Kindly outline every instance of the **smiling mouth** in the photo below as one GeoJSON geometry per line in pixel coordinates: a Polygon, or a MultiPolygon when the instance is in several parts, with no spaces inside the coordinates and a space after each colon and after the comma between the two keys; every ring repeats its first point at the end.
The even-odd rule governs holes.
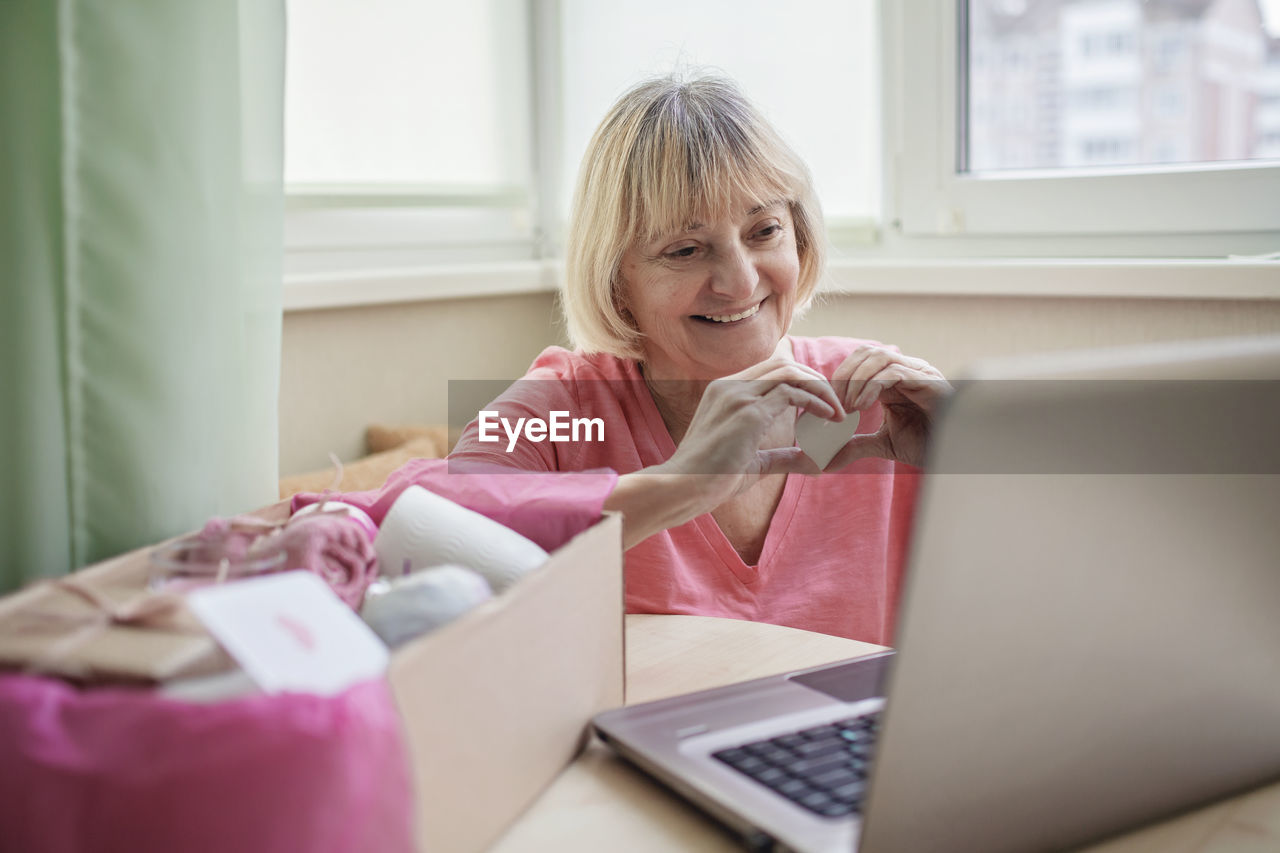
{"type": "Polygon", "coordinates": [[[692,315],[697,319],[716,323],[725,324],[737,322],[748,318],[758,313],[763,302],[761,302],[739,313],[724,315],[692,315]]]}

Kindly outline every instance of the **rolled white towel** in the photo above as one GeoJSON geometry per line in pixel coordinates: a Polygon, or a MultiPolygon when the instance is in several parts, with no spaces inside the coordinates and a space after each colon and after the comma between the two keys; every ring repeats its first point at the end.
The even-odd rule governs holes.
{"type": "Polygon", "coordinates": [[[490,586],[482,576],[470,569],[458,566],[440,566],[390,581],[377,581],[367,593],[360,615],[387,645],[394,648],[416,637],[434,630],[452,621],[492,597],[490,586]]]}
{"type": "Polygon", "coordinates": [[[381,575],[388,578],[401,577],[425,568],[449,564],[464,566],[479,572],[488,582],[494,593],[501,593],[522,576],[545,562],[549,555],[540,546],[513,530],[480,514],[414,484],[407,488],[396,500],[386,515],[374,543],[378,556],[381,575]]]}

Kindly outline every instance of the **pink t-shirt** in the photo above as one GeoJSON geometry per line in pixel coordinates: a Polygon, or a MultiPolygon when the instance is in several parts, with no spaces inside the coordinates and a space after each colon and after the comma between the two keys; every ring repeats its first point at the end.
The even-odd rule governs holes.
{"type": "MultiPolygon", "coordinates": [[[[920,473],[916,468],[881,459],[863,459],[837,473],[815,476],[789,475],[756,566],[745,563],[709,513],[652,536],[628,550],[624,561],[627,612],[709,615],[772,623],[884,644],[890,643],[920,473]]],[[[497,463],[535,471],[578,471],[607,467],[623,475],[664,462],[676,448],[635,362],[601,354],[586,355],[551,346],[538,357],[525,377],[489,407],[509,419],[531,416],[547,419],[551,410],[567,411],[570,418],[598,418],[603,422],[605,441],[517,441],[509,452],[507,435],[498,427],[499,441],[480,443],[477,421],[467,427],[450,461],[497,463]]],[[[829,376],[860,341],[833,337],[815,338],[791,337],[795,359],[829,376]]],[[[879,404],[862,414],[858,432],[875,432],[883,421],[879,404]]]]}

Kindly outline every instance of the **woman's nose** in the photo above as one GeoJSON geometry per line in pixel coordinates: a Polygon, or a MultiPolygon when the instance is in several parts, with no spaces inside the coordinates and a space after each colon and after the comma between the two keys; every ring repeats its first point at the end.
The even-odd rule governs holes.
{"type": "Polygon", "coordinates": [[[750,296],[755,292],[760,277],[753,258],[744,247],[738,246],[721,254],[712,276],[711,289],[716,293],[730,299],[742,299],[750,296]]]}

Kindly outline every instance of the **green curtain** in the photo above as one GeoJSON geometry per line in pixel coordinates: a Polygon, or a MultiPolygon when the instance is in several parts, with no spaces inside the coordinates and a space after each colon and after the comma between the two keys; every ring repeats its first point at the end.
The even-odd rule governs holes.
{"type": "Polygon", "coordinates": [[[195,528],[210,518],[270,503],[277,495],[277,410],[281,316],[282,146],[284,51],[284,0],[0,0],[0,437],[0,592],[195,528]]]}

